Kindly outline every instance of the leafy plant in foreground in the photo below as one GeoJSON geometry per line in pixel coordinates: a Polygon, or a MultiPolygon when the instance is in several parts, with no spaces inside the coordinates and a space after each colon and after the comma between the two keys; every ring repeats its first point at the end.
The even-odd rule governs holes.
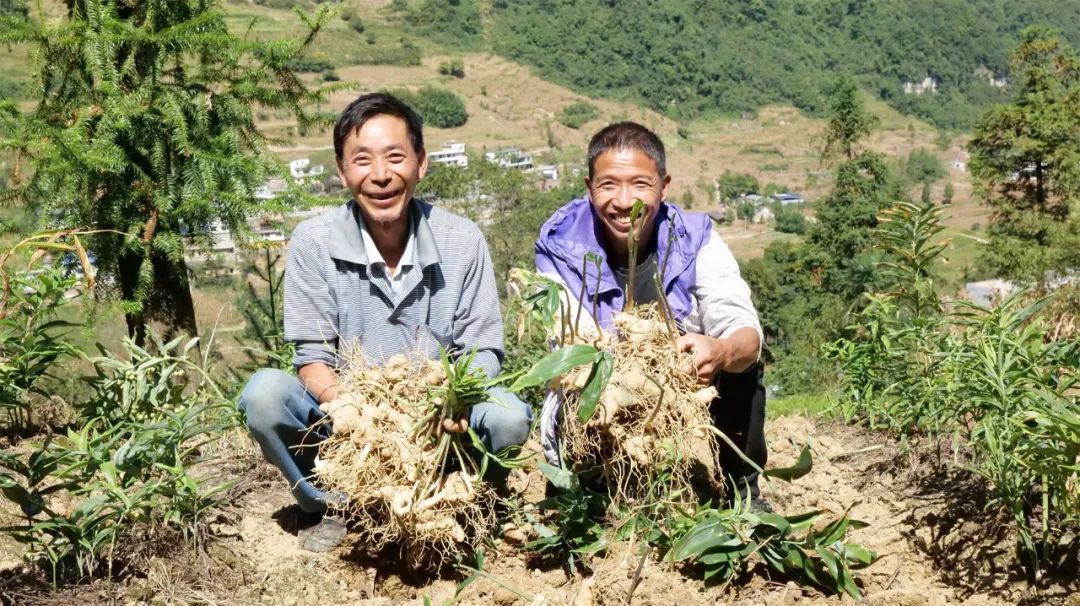
{"type": "Polygon", "coordinates": [[[692,562],[701,566],[706,582],[729,582],[756,558],[785,577],[830,593],[844,593],[855,598],[862,597],[854,580],[853,571],[870,566],[877,558],[876,554],[860,546],[843,542],[848,529],[865,527],[863,523],[851,520],[845,515],[816,530],[814,526],[824,513],[818,511],[786,517],[775,513],[752,513],[738,503],[734,508],[725,510],[705,509],[694,513],[691,519],[696,522],[674,546],[669,553],[670,560],[692,562]]]}
{"type": "Polygon", "coordinates": [[[587,364],[591,365],[590,372],[579,401],[578,418],[583,423],[587,422],[592,416],[614,368],[614,361],[611,353],[590,345],[576,344],[555,350],[536,363],[525,375],[518,378],[509,388],[514,392],[525,388],[544,384],[574,369],[587,364]]]}
{"type": "Polygon", "coordinates": [[[587,567],[589,558],[607,547],[606,531],[601,522],[605,514],[609,499],[606,494],[595,492],[583,487],[576,474],[567,469],[540,462],[540,469],[557,492],[537,504],[538,510],[551,512],[548,523],[534,516],[529,522],[540,537],[524,545],[526,550],[544,554],[556,554],[565,558],[571,571],[587,567]]]}
{"type": "Polygon", "coordinates": [[[55,318],[57,309],[66,301],[65,294],[75,284],[73,279],[63,277],[60,269],[50,268],[38,274],[25,273],[11,278],[10,285],[20,291],[19,303],[0,316],[0,407],[6,411],[10,428],[20,432],[33,424],[33,394],[46,399],[50,396],[38,386],[41,379],[50,376],[49,371],[62,358],[74,355],[75,351],[65,339],[63,330],[73,325],[55,318]]]}
{"type": "Polygon", "coordinates": [[[966,468],[987,481],[995,494],[987,506],[1004,509],[1013,520],[1022,561],[1033,579],[1062,552],[1068,553],[1078,525],[1077,465],[1080,455],[1080,434],[1077,430],[1077,394],[1080,342],[1049,342],[1044,312],[1051,298],[1033,299],[1028,291],[1017,292],[989,310],[963,301],[944,306],[935,293],[929,269],[944,247],[929,240],[941,230],[939,211],[905,205],[889,214],[877,239],[890,259],[885,274],[894,281],[889,291],[868,296],[870,301],[853,328],[854,336],[834,343],[827,352],[840,362],[847,402],[842,406],[846,417],[891,432],[902,441],[925,438],[939,445],[946,435],[967,455],[966,468]]]}
{"type": "Polygon", "coordinates": [[[208,379],[189,383],[195,390],[184,395],[183,386],[170,384],[177,372],[162,373],[161,368],[193,366],[185,357],[151,355],[129,340],[124,343],[131,358],[126,362],[110,359],[106,371],[98,360],[99,375],[91,403],[81,409],[85,412],[101,412],[100,416],[83,417],[80,425],[59,436],[48,435],[38,447],[28,454],[0,453],[0,493],[19,508],[18,522],[1,529],[27,547],[26,558],[49,566],[53,582],[98,575],[104,566],[110,576],[119,541],[139,521],[173,525],[191,537],[198,539],[198,519],[232,485],[191,471],[202,460],[204,449],[238,423],[235,408],[208,379]],[[159,408],[149,409],[144,402],[152,398],[159,408]]]}

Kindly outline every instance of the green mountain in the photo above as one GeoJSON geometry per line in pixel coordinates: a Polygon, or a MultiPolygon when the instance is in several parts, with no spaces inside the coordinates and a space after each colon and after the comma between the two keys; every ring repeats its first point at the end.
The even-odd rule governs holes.
{"type": "Polygon", "coordinates": [[[1074,45],[1080,45],[1080,0],[421,0],[410,3],[402,21],[410,31],[440,44],[466,49],[487,49],[534,67],[542,77],[592,95],[640,102],[678,119],[752,111],[768,103],[789,103],[815,114],[821,111],[825,88],[840,74],[852,74],[862,86],[901,111],[922,117],[944,128],[968,128],[985,105],[1008,96],[1008,54],[1025,26],[1044,23],[1059,28],[1074,45]]]}

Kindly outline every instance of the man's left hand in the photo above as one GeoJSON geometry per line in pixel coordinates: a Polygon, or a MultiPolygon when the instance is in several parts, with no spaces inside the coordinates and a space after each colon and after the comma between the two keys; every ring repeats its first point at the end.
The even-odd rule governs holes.
{"type": "Polygon", "coordinates": [[[731,346],[727,340],[715,338],[695,333],[688,333],[678,338],[676,345],[680,351],[690,351],[693,355],[693,364],[700,382],[707,385],[711,383],[716,372],[730,364],[731,346]]]}

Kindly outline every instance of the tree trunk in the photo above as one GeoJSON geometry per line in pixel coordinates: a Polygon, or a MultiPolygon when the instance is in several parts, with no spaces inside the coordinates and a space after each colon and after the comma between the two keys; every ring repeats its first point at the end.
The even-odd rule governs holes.
{"type": "MultiPolygon", "coordinates": [[[[191,294],[186,264],[181,260],[176,263],[159,252],[151,252],[150,259],[153,270],[153,280],[150,292],[142,299],[142,313],[125,313],[129,336],[140,346],[144,346],[146,339],[147,324],[153,322],[162,324],[166,341],[182,332],[194,337],[198,335],[193,299],[191,294]]],[[[140,268],[145,257],[140,251],[120,255],[118,259],[118,275],[123,301],[133,301],[138,299],[137,288],[140,268]]]]}

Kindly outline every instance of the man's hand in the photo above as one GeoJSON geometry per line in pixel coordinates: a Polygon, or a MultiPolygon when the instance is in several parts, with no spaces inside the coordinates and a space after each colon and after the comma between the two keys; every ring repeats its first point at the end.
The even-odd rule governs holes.
{"type": "Polygon", "coordinates": [[[694,333],[685,334],[676,341],[680,351],[691,351],[694,355],[694,368],[689,371],[696,370],[701,383],[709,385],[717,371],[741,373],[753,366],[758,360],[760,349],[760,342],[758,334],[753,328],[743,327],[734,331],[730,336],[723,338],[716,338],[694,333]]]}
{"type": "Polygon", "coordinates": [[[465,416],[455,421],[448,419],[443,419],[441,426],[444,431],[453,434],[463,434],[469,429],[468,420],[465,416]]]}
{"type": "Polygon", "coordinates": [[[331,401],[320,404],[320,409],[329,416],[335,432],[348,432],[362,429],[360,409],[362,401],[352,394],[341,394],[331,401]]]}
{"type": "Polygon", "coordinates": [[[693,368],[688,370],[692,372],[696,371],[700,383],[707,385],[711,383],[717,371],[725,368],[730,363],[731,353],[731,345],[725,340],[694,333],[689,333],[678,338],[677,345],[680,351],[690,351],[693,355],[693,368]]]}
{"type": "Polygon", "coordinates": [[[336,371],[326,364],[319,361],[302,366],[298,371],[298,375],[307,390],[321,403],[326,403],[332,401],[338,397],[339,389],[339,381],[336,371]]]}

